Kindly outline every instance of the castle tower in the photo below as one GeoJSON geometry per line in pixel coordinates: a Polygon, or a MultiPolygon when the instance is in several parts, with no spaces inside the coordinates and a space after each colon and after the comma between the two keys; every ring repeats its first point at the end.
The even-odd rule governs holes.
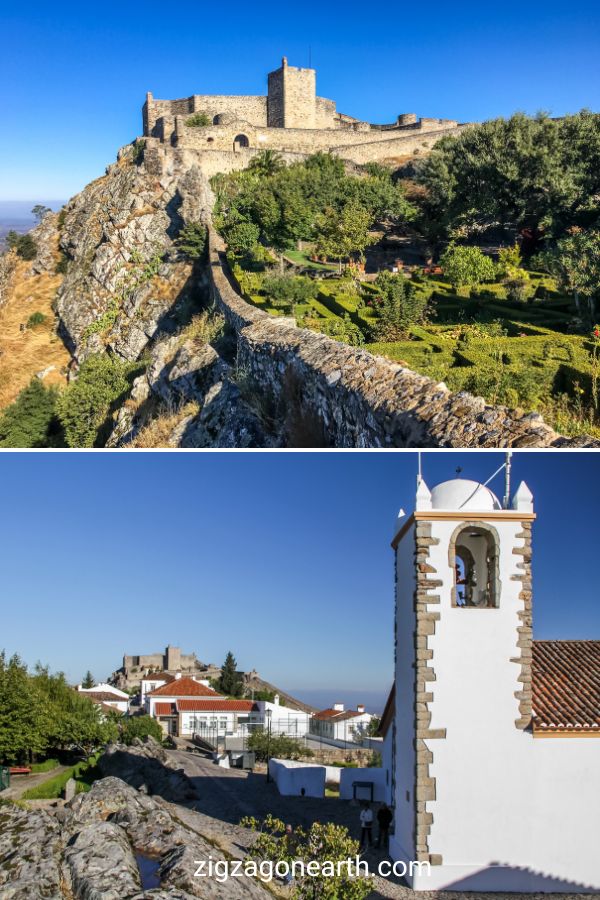
{"type": "Polygon", "coordinates": [[[168,645],[165,652],[166,664],[165,669],[170,672],[181,669],[181,650],[179,647],[175,647],[168,645]]]}
{"type": "Polygon", "coordinates": [[[284,57],[280,68],[268,74],[267,122],[269,127],[275,127],[305,129],[316,129],[316,71],[311,68],[300,68],[288,66],[288,60],[284,57]]]}
{"type": "MultiPolygon", "coordinates": [[[[415,512],[406,519],[403,514],[393,544],[396,560],[396,699],[393,766],[395,827],[389,851],[395,860],[429,862],[431,874],[408,877],[413,889],[440,889],[472,877],[503,856],[496,823],[514,823],[516,833],[522,800],[501,777],[493,778],[528,754],[532,736],[526,731],[531,721],[531,530],[534,517],[532,495],[522,482],[509,509],[503,509],[491,490],[473,481],[456,478],[429,490],[422,480],[417,490],[415,512]]],[[[504,859],[513,851],[506,845],[504,859]]]]}

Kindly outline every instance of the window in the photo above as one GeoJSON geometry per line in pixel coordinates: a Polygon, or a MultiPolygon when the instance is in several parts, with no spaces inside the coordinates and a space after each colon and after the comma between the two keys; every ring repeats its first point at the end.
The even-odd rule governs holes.
{"type": "Polygon", "coordinates": [[[474,524],[461,526],[454,534],[450,541],[449,558],[454,577],[452,593],[452,605],[459,608],[497,608],[499,604],[500,585],[498,575],[498,536],[494,530],[474,524]]]}

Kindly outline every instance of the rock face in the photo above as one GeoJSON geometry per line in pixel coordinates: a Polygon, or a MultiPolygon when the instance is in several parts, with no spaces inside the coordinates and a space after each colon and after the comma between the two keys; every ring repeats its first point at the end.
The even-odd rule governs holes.
{"type": "Polygon", "coordinates": [[[162,799],[142,793],[118,778],[108,777],[95,783],[89,792],[80,794],[53,816],[41,810],[28,811],[8,802],[0,806],[0,900],[140,900],[150,896],[163,900],[186,900],[193,897],[268,900],[269,894],[258,882],[246,877],[233,878],[223,883],[194,876],[200,861],[224,861],[226,857],[189,825],[190,813],[185,824],[177,817],[177,809],[162,799]],[[153,861],[160,887],[145,891],[138,863],[140,857],[153,861]]]}
{"type": "Polygon", "coordinates": [[[0,804],[0,899],[7,900],[50,900],[63,897],[62,886],[65,882],[66,872],[61,856],[63,845],[58,822],[43,810],[28,811],[8,802],[0,804]]]}
{"type": "Polygon", "coordinates": [[[63,335],[73,355],[80,361],[91,353],[110,349],[129,361],[137,359],[152,338],[163,332],[175,331],[182,311],[201,288],[201,277],[196,277],[191,264],[180,258],[174,241],[185,221],[207,222],[212,208],[212,193],[208,182],[195,167],[186,171],[164,165],[157,174],[133,163],[129,155],[124,154],[118,163],[108,168],[107,174],[89,185],[67,205],[60,234],[60,250],[68,259],[67,271],[56,302],[63,335]]]}
{"type": "Polygon", "coordinates": [[[194,448],[225,447],[268,447],[276,445],[276,439],[268,432],[256,411],[246,402],[236,381],[237,374],[234,368],[222,358],[213,346],[191,339],[182,341],[180,337],[171,337],[158,342],[151,351],[149,367],[134,383],[130,397],[131,403],[122,407],[118,414],[114,429],[107,446],[125,447],[135,438],[144,424],[145,404],[157,399],[165,410],[176,410],[191,402],[201,407],[198,415],[183,415],[174,425],[168,441],[171,446],[194,448]]]}
{"type": "Polygon", "coordinates": [[[110,744],[97,764],[104,776],[116,775],[128,784],[137,789],[142,788],[150,795],[158,795],[172,802],[185,802],[195,799],[196,792],[188,777],[180,770],[175,768],[169,756],[156,740],[148,736],[144,741],[136,738],[132,745],[110,744]]]}

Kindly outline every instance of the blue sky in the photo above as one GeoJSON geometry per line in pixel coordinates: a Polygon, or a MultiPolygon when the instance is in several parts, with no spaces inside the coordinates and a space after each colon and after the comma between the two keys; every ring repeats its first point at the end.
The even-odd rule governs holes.
{"type": "Polygon", "coordinates": [[[336,100],[341,111],[376,122],[390,122],[402,111],[474,121],[523,110],[531,114],[543,108],[556,116],[585,107],[600,110],[600,7],[597,2],[485,3],[466,1],[372,7],[350,0],[323,3],[306,0],[301,6],[276,2],[209,4],[182,0],[171,6],[149,0],[142,4],[107,1],[100,5],[69,2],[33,2],[3,7],[0,65],[0,104],[4,122],[0,139],[0,199],[68,198],[101,173],[115,157],[117,148],[133,139],[141,129],[140,109],[147,89],[164,99],[197,93],[266,93],[266,72],[277,67],[283,54],[296,66],[310,62],[318,69],[318,93],[336,100]]]}
{"type": "MultiPolygon", "coordinates": [[[[88,667],[100,679],[119,666],[123,653],[154,652],[171,643],[219,665],[230,648],[244,669],[253,667],[280,686],[323,700],[383,698],[392,678],[393,640],[393,558],[389,545],[398,509],[413,509],[417,460],[415,452],[381,453],[86,453],[0,453],[2,586],[0,647],[19,652],[30,665],[40,660],[78,680],[88,667]]],[[[524,478],[534,493],[537,518],[534,528],[534,629],[536,638],[600,638],[600,586],[597,576],[600,454],[556,452],[514,454],[514,485],[524,478]]],[[[463,476],[485,481],[503,461],[503,453],[442,452],[423,453],[423,474],[429,486],[452,477],[459,465],[463,476]]],[[[490,486],[502,493],[502,477],[490,486]]]]}

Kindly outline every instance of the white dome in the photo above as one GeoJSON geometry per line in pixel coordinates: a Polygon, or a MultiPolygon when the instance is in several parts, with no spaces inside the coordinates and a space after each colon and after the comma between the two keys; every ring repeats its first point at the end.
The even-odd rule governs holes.
{"type": "Polygon", "coordinates": [[[432,509],[447,510],[464,510],[484,512],[498,510],[502,508],[496,497],[488,488],[477,482],[471,480],[458,478],[441,483],[431,490],[431,499],[432,509]]]}

